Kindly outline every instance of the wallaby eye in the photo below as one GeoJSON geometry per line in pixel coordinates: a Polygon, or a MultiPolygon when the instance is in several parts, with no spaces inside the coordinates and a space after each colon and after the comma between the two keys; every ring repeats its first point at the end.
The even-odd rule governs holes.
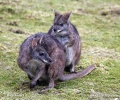
{"type": "Polygon", "coordinates": [[[39,56],[43,56],[44,54],[44,52],[40,52],[39,55],[39,56]]]}
{"type": "Polygon", "coordinates": [[[60,23],[62,24],[58,24],[61,26],[63,26],[63,23],[60,23]]]}

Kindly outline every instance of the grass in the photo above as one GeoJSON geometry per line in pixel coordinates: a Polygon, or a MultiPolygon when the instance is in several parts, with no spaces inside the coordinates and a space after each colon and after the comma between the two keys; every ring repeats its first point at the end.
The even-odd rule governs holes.
{"type": "Polygon", "coordinates": [[[120,97],[120,0],[86,0],[88,1],[80,0],[66,0],[62,1],[54,0],[51,1],[47,0],[8,0],[0,0],[0,100],[47,100],[45,99],[52,100],[110,100],[114,100],[114,99],[118,100],[120,97]],[[19,49],[20,44],[24,41],[24,39],[33,34],[39,32],[47,32],[52,24],[54,16],[53,9],[57,10],[64,13],[65,12],[72,11],[73,13],[71,17],[71,21],[77,28],[80,34],[82,41],[82,54],[81,59],[79,63],[75,70],[78,70],[80,65],[84,67],[84,68],[89,65],[94,63],[97,65],[97,69],[87,76],[83,78],[62,82],[58,82],[54,89],[51,90],[44,94],[37,94],[43,86],[37,86],[34,91],[29,91],[29,81],[25,73],[21,70],[19,68],[16,61],[18,55],[19,49]]]}

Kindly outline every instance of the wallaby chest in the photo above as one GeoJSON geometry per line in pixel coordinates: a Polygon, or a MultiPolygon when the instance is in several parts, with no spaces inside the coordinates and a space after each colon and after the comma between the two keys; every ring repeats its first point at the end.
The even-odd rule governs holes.
{"type": "Polygon", "coordinates": [[[68,66],[72,63],[74,56],[74,54],[73,47],[69,47],[65,49],[66,51],[65,50],[66,54],[66,66],[68,66]]]}
{"type": "Polygon", "coordinates": [[[65,46],[65,44],[69,42],[69,40],[68,36],[58,36],[56,37],[57,39],[61,44],[61,45],[65,46]]]}
{"type": "Polygon", "coordinates": [[[66,66],[68,66],[72,63],[74,55],[74,51],[72,46],[68,47],[67,48],[66,44],[69,43],[70,39],[69,41],[69,36],[65,35],[67,36],[58,36],[56,37],[59,42],[65,47],[66,61],[66,66]]]}

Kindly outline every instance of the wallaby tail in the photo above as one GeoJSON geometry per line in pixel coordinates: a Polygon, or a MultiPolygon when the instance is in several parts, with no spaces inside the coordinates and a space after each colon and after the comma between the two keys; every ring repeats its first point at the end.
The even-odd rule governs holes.
{"type": "Polygon", "coordinates": [[[70,80],[76,78],[80,78],[85,76],[95,69],[96,67],[93,65],[91,65],[89,66],[82,71],[80,72],[69,74],[63,75],[60,79],[60,81],[70,80]]]}

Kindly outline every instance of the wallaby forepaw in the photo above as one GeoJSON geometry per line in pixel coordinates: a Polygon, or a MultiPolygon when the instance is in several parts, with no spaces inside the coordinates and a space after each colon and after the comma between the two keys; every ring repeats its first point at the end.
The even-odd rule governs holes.
{"type": "Polygon", "coordinates": [[[37,82],[31,82],[30,85],[30,89],[33,89],[37,84],[37,82]]]}

